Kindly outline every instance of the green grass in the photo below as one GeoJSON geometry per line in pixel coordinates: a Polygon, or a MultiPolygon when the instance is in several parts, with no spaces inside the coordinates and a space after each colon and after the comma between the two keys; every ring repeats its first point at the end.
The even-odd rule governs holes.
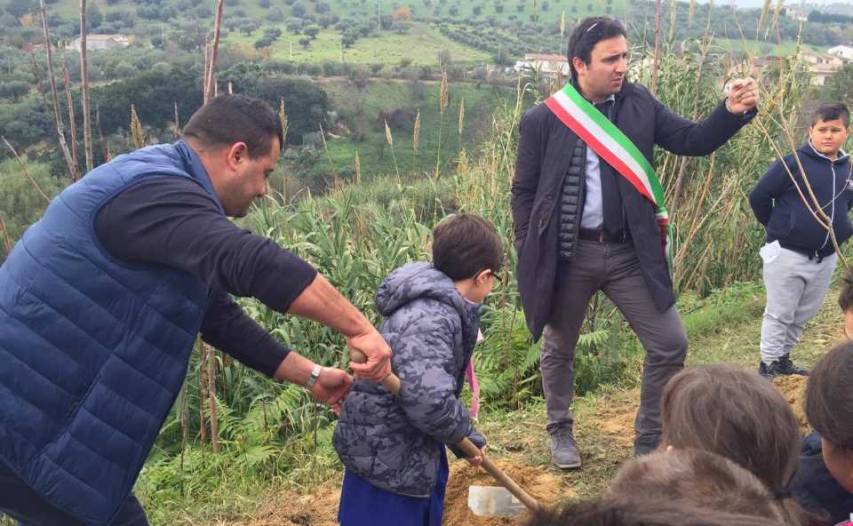
{"type": "Polygon", "coordinates": [[[426,25],[414,23],[410,32],[402,34],[390,31],[385,31],[376,36],[358,39],[351,48],[342,50],[340,33],[332,29],[322,30],[308,48],[302,48],[298,41],[305,35],[294,35],[286,32],[284,27],[280,26],[284,33],[268,50],[258,51],[254,48],[254,42],[261,38],[264,27],[249,36],[238,32],[233,32],[223,41],[250,54],[257,54],[264,58],[292,61],[299,63],[340,62],[342,54],[344,62],[363,64],[398,64],[402,59],[410,60],[413,65],[424,65],[437,66],[439,52],[445,50],[449,52],[453,62],[470,63],[490,62],[490,56],[486,53],[469,48],[453,41],[426,25]]]}

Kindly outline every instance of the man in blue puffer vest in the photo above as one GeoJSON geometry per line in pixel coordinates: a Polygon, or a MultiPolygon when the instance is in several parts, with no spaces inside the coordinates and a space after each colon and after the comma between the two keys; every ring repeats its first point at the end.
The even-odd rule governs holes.
{"type": "Polygon", "coordinates": [[[345,335],[349,346],[366,354],[368,362],[351,366],[358,377],[381,381],[390,371],[390,348],[368,320],[307,263],[269,240],[240,229],[226,217],[245,216],[253,200],[266,194],[268,177],[278,161],[283,139],[280,121],[270,105],[243,95],[217,96],[193,115],[178,143],[142,148],[99,167],[55,197],[42,218],[27,230],[0,268],[0,510],[25,524],[146,525],[145,513],[130,492],[154,441],[182,385],[197,335],[241,362],[276,379],[305,385],[316,399],[336,407],[347,394],[353,379],[342,370],[322,367],[281,345],[245,314],[229,295],[253,296],[275,310],[314,319],[345,335]]]}

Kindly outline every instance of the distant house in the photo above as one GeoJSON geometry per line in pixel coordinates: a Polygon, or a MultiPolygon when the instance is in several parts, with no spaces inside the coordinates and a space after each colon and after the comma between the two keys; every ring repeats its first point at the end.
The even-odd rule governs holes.
{"type": "Polygon", "coordinates": [[[807,21],[808,19],[809,10],[805,7],[785,6],[785,12],[786,16],[794,20],[801,21],[807,21]]]}
{"type": "Polygon", "coordinates": [[[848,46],[844,45],[840,45],[831,48],[827,51],[828,54],[840,57],[846,61],[853,61],[853,47],[848,46]]]}
{"type": "Polygon", "coordinates": [[[23,46],[22,50],[27,53],[43,53],[46,51],[46,47],[43,42],[35,43],[37,42],[28,42],[23,46]]]}
{"type": "MultiPolygon", "coordinates": [[[[88,34],[86,44],[87,51],[108,50],[117,48],[128,47],[130,44],[129,38],[121,34],[88,34]]],[[[81,38],[77,37],[66,45],[66,50],[80,52],[81,50],[81,38]]]]}
{"type": "Polygon", "coordinates": [[[556,76],[568,77],[570,73],[569,63],[566,56],[557,54],[526,54],[523,60],[517,61],[513,69],[517,72],[527,72],[536,71],[548,77],[558,77],[556,76]]]}
{"type": "Polygon", "coordinates": [[[806,51],[801,53],[801,58],[807,63],[810,76],[810,84],[817,86],[821,86],[825,85],[827,79],[844,66],[844,60],[839,56],[806,51]]]}

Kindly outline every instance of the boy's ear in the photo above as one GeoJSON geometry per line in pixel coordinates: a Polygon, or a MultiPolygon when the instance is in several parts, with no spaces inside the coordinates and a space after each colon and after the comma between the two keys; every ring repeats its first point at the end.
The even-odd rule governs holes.
{"type": "Polygon", "coordinates": [[[479,285],[485,282],[488,278],[492,271],[491,269],[485,269],[481,271],[474,277],[475,284],[479,285]]]}

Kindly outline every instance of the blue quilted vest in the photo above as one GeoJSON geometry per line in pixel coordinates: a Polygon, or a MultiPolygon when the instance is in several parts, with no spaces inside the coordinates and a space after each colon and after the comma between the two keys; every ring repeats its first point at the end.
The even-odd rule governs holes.
{"type": "Polygon", "coordinates": [[[207,307],[208,286],[197,276],[160,266],[131,266],[111,258],[97,239],[94,226],[97,211],[113,196],[147,176],[187,177],[202,186],[219,206],[219,201],[198,157],[184,142],[152,147],[118,157],[92,171],[80,181],[68,187],[51,202],[42,218],[26,231],[0,269],[0,459],[52,505],[88,524],[107,524],[128,495],[184,380],[190,354],[207,307]]]}

